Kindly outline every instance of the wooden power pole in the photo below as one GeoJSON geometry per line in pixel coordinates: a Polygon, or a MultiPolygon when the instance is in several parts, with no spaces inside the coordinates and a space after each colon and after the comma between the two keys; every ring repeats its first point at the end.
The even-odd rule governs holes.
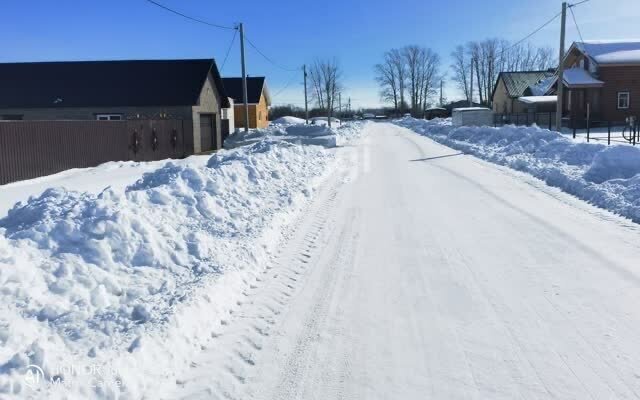
{"type": "Polygon", "coordinates": [[[567,6],[567,2],[562,2],[561,34],[560,32],[560,51],[558,71],[557,90],[557,99],[556,122],[556,131],[561,132],[562,130],[562,115],[563,111],[564,89],[564,68],[565,46],[566,24],[567,6]]]}
{"type": "Polygon", "coordinates": [[[245,51],[245,45],[244,28],[243,23],[239,23],[239,27],[241,47],[241,59],[242,79],[243,91],[244,113],[244,129],[247,133],[249,129],[249,112],[248,99],[247,78],[246,74],[245,51]]]}

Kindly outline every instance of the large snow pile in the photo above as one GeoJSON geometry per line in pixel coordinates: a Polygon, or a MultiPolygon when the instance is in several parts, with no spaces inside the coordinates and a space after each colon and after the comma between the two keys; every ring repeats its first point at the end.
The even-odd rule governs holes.
{"type": "Polygon", "coordinates": [[[305,120],[300,118],[290,116],[286,116],[277,119],[271,122],[274,125],[290,125],[301,124],[305,124],[306,122],[305,120]]]}
{"type": "Polygon", "coordinates": [[[98,194],[52,189],[13,208],[0,222],[0,396],[56,398],[138,398],[153,391],[162,382],[175,382],[175,371],[188,365],[190,358],[212,336],[252,281],[259,275],[281,235],[281,229],[303,206],[319,181],[330,172],[334,153],[317,146],[302,146],[266,137],[252,145],[214,155],[206,164],[169,163],[125,189],[107,189],[98,194]],[[52,387],[32,385],[38,370],[43,372],[45,382],[58,382],[52,387]]]}
{"type": "Polygon", "coordinates": [[[577,143],[556,132],[536,127],[523,127],[507,126],[499,128],[483,127],[453,127],[449,120],[440,120],[426,121],[407,118],[395,122],[399,125],[403,126],[443,144],[489,161],[531,174],[551,185],[600,207],[607,209],[640,223],[640,149],[624,145],[608,146],[600,144],[577,143]]]}
{"type": "Polygon", "coordinates": [[[225,141],[224,145],[226,149],[231,149],[252,144],[267,138],[274,140],[300,144],[323,146],[329,148],[338,146],[358,135],[362,128],[363,122],[353,122],[339,126],[328,127],[326,123],[315,125],[304,125],[304,120],[302,124],[288,124],[272,125],[265,129],[250,130],[249,132],[240,131],[228,137],[225,141]]]}

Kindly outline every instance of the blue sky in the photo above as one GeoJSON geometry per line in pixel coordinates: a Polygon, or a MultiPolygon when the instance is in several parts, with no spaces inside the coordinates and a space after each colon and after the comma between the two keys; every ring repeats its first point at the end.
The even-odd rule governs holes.
{"type": "MultiPolygon", "coordinates": [[[[245,23],[248,37],[268,56],[284,67],[295,68],[319,58],[337,57],[344,71],[345,97],[351,97],[354,107],[379,105],[372,69],[387,49],[413,44],[430,47],[440,54],[448,72],[449,54],[457,44],[492,37],[501,37],[515,41],[525,36],[560,10],[561,0],[485,0],[431,1],[427,0],[309,1],[280,0],[267,2],[263,1],[157,0],[163,4],[195,17],[228,26],[240,21],[245,23]]],[[[234,31],[214,29],[188,21],[151,5],[143,0],[31,0],[2,0],[2,12],[0,16],[0,62],[58,60],[80,60],[215,57],[221,65],[232,38],[234,31]]],[[[640,0],[592,0],[574,10],[585,39],[640,38],[637,26],[640,15],[640,0]]],[[[267,76],[275,103],[303,104],[301,75],[285,71],[269,63],[248,47],[248,74],[267,76]],[[281,91],[289,83],[289,88],[281,91]]],[[[530,39],[533,45],[558,47],[559,22],[551,25],[530,39]]],[[[239,48],[237,40],[223,72],[226,77],[239,74],[239,48]]],[[[579,38],[571,18],[568,22],[567,43],[579,38]]],[[[458,99],[459,93],[448,83],[446,90],[448,99],[458,99]]]]}

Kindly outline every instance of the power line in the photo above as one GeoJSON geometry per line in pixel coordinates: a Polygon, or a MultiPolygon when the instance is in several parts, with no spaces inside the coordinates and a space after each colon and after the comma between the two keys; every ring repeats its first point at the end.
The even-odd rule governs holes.
{"type": "Polygon", "coordinates": [[[232,30],[237,29],[234,27],[225,26],[212,23],[192,17],[172,9],[157,2],[153,0],[144,0],[154,5],[167,11],[197,23],[203,24],[215,28],[232,30]]]}
{"type": "Polygon", "coordinates": [[[584,43],[584,40],[579,26],[576,19],[573,9],[573,7],[570,7],[569,9],[571,13],[572,17],[580,38],[582,43],[584,43]]]}
{"type": "Polygon", "coordinates": [[[294,74],[291,80],[280,90],[275,94],[272,96],[275,98],[277,97],[285,91],[296,79],[296,75],[294,74]]]}
{"type": "Polygon", "coordinates": [[[284,67],[280,65],[267,56],[260,50],[257,47],[245,34],[245,39],[253,49],[257,52],[266,60],[278,68],[288,72],[293,72],[298,71],[301,69],[299,68],[293,69],[284,67]]]}
{"type": "Polygon", "coordinates": [[[220,72],[223,72],[225,66],[230,54],[232,48],[236,38],[238,32],[237,29],[234,33],[232,40],[229,46],[224,59],[223,63],[221,67],[220,72]]]}
{"type": "Polygon", "coordinates": [[[562,13],[560,12],[555,15],[549,20],[525,37],[508,48],[501,53],[501,56],[505,53],[511,50],[524,42],[536,34],[556,20],[562,13]]]}

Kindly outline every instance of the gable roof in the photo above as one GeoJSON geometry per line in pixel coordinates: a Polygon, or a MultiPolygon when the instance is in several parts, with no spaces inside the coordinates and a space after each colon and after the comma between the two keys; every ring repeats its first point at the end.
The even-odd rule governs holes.
{"type": "Polygon", "coordinates": [[[541,81],[554,75],[554,72],[548,71],[516,71],[512,72],[501,72],[499,75],[493,90],[492,99],[494,96],[501,78],[504,83],[508,96],[512,98],[518,98],[524,95],[528,88],[537,84],[541,81]]]}
{"type": "Polygon", "coordinates": [[[591,40],[580,42],[575,42],[569,50],[568,54],[575,48],[587,56],[599,65],[617,65],[640,64],[640,39],[629,39],[625,40],[591,40]]]}
{"type": "MultiPolygon", "coordinates": [[[[270,106],[271,101],[266,84],[266,77],[247,77],[247,88],[248,104],[258,104],[264,91],[267,102],[270,106]]],[[[232,98],[236,104],[244,104],[243,95],[243,91],[242,78],[238,77],[233,77],[231,78],[223,78],[222,80],[228,96],[232,98]]]]}
{"type": "Polygon", "coordinates": [[[185,106],[196,105],[207,77],[210,71],[216,87],[220,95],[223,108],[228,102],[217,67],[213,59],[194,59],[192,60],[143,60],[12,63],[0,63],[0,108],[96,107],[131,106],[185,106]]]}

